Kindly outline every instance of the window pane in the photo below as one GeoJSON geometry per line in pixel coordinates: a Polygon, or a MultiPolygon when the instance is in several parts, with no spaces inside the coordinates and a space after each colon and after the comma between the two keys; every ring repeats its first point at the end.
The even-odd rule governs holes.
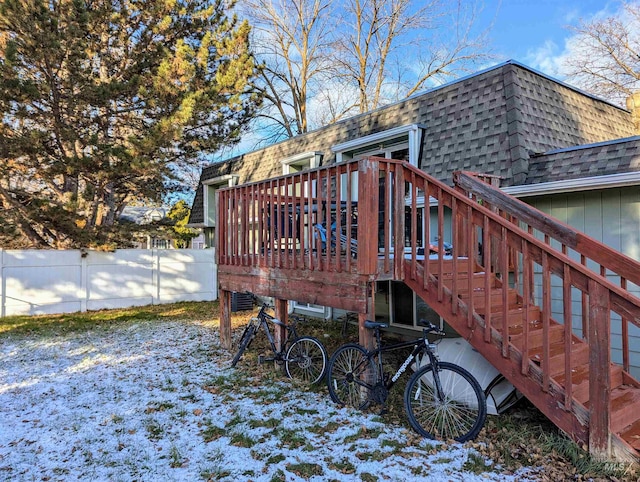
{"type": "Polygon", "coordinates": [[[392,282],[393,304],[394,320],[394,324],[398,324],[408,326],[413,326],[414,322],[413,291],[405,284],[401,282],[392,282]]]}
{"type": "Polygon", "coordinates": [[[436,325],[436,326],[440,326],[440,318],[438,314],[423,300],[416,294],[416,320],[424,319],[436,325]]]}
{"type": "Polygon", "coordinates": [[[389,282],[387,281],[376,282],[375,305],[375,321],[390,323],[390,301],[389,282]]]}
{"type": "Polygon", "coordinates": [[[409,159],[409,151],[408,147],[403,149],[397,150],[391,152],[391,159],[408,161],[409,159]]]}

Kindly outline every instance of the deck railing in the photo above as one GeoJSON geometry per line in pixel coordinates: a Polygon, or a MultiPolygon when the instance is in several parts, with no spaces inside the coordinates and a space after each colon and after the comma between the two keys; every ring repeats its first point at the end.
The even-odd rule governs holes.
{"type": "Polygon", "coordinates": [[[629,371],[629,339],[640,326],[640,299],[628,289],[640,286],[640,264],[563,225],[466,173],[456,175],[456,188],[450,187],[405,162],[376,158],[365,158],[219,191],[218,258],[220,265],[353,273],[379,279],[421,282],[425,290],[434,290],[438,302],[449,300],[451,315],[465,316],[468,329],[482,329],[484,342],[498,341],[502,358],[518,356],[522,375],[538,381],[540,391],[558,396],[557,405],[589,419],[588,429],[574,435],[576,439],[589,444],[593,453],[609,451],[612,327],[620,324],[620,363],[629,371]],[[589,408],[581,407],[572,396],[572,367],[581,362],[589,364],[589,408]],[[523,315],[523,345],[516,347],[505,334],[509,332],[509,311],[515,289],[523,315]],[[535,352],[528,341],[532,324],[542,322],[541,350],[535,352]],[[552,352],[556,323],[563,323],[563,353],[552,352]],[[580,339],[590,342],[587,354],[573,350],[580,339]],[[530,319],[530,308],[538,305],[541,310],[541,320],[530,319]],[[444,254],[445,240],[454,244],[450,260],[444,254]],[[325,244],[316,226],[321,225],[326,231],[325,244]],[[449,263],[450,279],[445,280],[445,263],[449,263]],[[481,296],[474,296],[480,276],[481,296]],[[618,285],[610,281],[613,275],[620,276],[618,285]],[[357,245],[356,254],[350,249],[352,239],[357,245]],[[436,255],[430,255],[430,244],[435,244],[436,255]]]}

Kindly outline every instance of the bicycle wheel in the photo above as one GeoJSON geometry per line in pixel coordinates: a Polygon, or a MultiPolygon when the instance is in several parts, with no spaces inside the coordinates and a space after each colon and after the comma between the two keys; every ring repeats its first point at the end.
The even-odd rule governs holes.
{"type": "Polygon", "coordinates": [[[285,366],[288,377],[311,385],[317,383],[323,378],[326,369],[328,356],[325,348],[321,342],[313,337],[305,336],[299,338],[293,342],[287,351],[286,356],[285,366]]]}
{"type": "Polygon", "coordinates": [[[367,356],[367,349],[357,344],[347,344],[342,346],[334,353],[329,362],[327,374],[328,389],[331,399],[338,404],[363,409],[369,405],[371,398],[371,389],[376,379],[376,366],[373,360],[367,356]]]}
{"type": "Polygon", "coordinates": [[[477,380],[466,370],[460,366],[445,362],[440,362],[435,376],[438,376],[442,391],[442,399],[437,395],[434,380],[434,373],[432,365],[423,366],[413,374],[406,387],[404,397],[405,408],[410,424],[416,432],[428,438],[436,438],[445,440],[452,439],[462,443],[476,437],[485,423],[486,415],[486,398],[477,380]]]}
{"type": "Polygon", "coordinates": [[[239,343],[239,347],[238,351],[234,357],[231,364],[232,367],[235,367],[237,363],[242,356],[244,352],[254,338],[256,330],[256,327],[252,321],[245,329],[239,343]]]}

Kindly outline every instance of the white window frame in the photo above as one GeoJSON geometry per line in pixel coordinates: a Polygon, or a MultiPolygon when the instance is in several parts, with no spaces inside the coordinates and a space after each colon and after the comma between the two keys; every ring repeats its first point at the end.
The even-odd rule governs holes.
{"type": "Polygon", "coordinates": [[[322,157],[322,152],[310,151],[286,158],[281,161],[283,175],[287,175],[291,173],[289,168],[292,166],[298,167],[302,170],[319,167],[322,157]]]}
{"type": "Polygon", "coordinates": [[[322,314],[324,317],[325,310],[325,306],[308,303],[304,303],[295,301],[292,301],[293,308],[294,310],[298,309],[314,313],[322,314]]]}
{"type": "Polygon", "coordinates": [[[203,219],[204,227],[216,227],[215,218],[212,220],[209,215],[209,210],[212,200],[215,207],[215,198],[217,190],[224,187],[232,187],[238,184],[239,176],[234,174],[228,174],[202,181],[203,187],[203,210],[204,214],[203,219]]]}
{"type": "Polygon", "coordinates": [[[420,151],[420,143],[422,139],[422,131],[426,127],[421,124],[412,124],[401,126],[362,137],[356,139],[332,146],[330,150],[336,154],[336,162],[342,162],[346,160],[344,155],[351,151],[365,148],[371,145],[371,151],[375,150],[375,145],[406,135],[409,151],[409,163],[418,167],[418,158],[420,151]]]}

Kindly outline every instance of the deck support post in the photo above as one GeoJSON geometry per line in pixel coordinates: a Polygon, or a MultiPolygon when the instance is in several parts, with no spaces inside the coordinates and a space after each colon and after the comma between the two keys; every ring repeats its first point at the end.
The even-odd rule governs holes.
{"type": "Polygon", "coordinates": [[[374,302],[375,290],[375,282],[369,282],[367,288],[366,311],[358,313],[359,343],[368,350],[374,349],[375,345],[375,342],[372,330],[365,328],[364,324],[366,320],[375,320],[375,306],[374,302]]]}
{"type": "MultiPolygon", "coordinates": [[[[275,317],[282,322],[286,324],[287,323],[288,309],[288,304],[287,300],[285,300],[274,298],[274,305],[275,317]]],[[[287,335],[287,331],[285,327],[278,325],[274,325],[276,349],[281,352],[283,346],[286,342],[287,335]]]]}
{"type": "Polygon", "coordinates": [[[611,459],[610,412],[611,380],[610,379],[611,353],[609,291],[595,280],[590,279],[588,283],[589,313],[589,364],[590,368],[589,391],[589,452],[597,460],[607,460],[611,459]]]}
{"type": "Polygon", "coordinates": [[[219,298],[220,315],[220,341],[222,347],[228,350],[232,349],[231,326],[231,292],[229,291],[220,289],[218,294],[219,298]]]}

